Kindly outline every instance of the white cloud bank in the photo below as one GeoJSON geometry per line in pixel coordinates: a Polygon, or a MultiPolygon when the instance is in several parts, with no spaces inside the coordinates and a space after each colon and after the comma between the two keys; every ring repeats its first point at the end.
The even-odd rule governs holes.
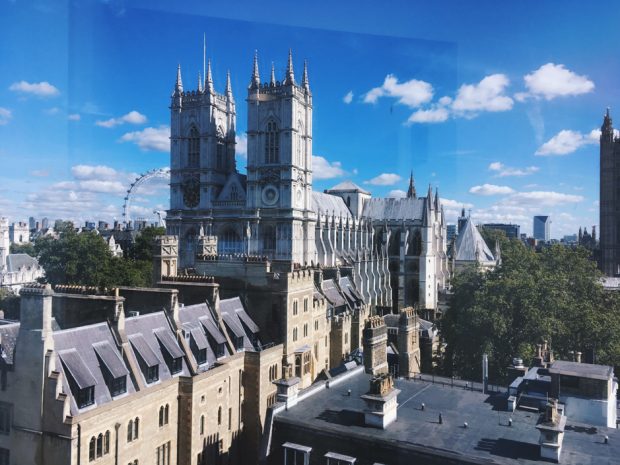
{"type": "Polygon", "coordinates": [[[349,104],[351,103],[353,99],[353,95],[354,95],[352,91],[350,91],[343,97],[343,101],[345,104],[349,104]]]}
{"type": "Polygon", "coordinates": [[[247,135],[245,134],[240,134],[242,135],[237,135],[235,138],[236,146],[235,150],[236,154],[242,158],[247,158],[247,135]]]}
{"type": "Polygon", "coordinates": [[[569,154],[574,152],[581,147],[585,145],[599,143],[600,134],[600,130],[595,129],[586,134],[584,134],[578,131],[568,130],[563,130],[554,136],[537,149],[534,155],[541,156],[560,156],[569,154]]]}
{"type": "Polygon", "coordinates": [[[542,66],[536,70],[524,76],[524,80],[527,92],[519,93],[514,96],[518,101],[523,101],[529,97],[536,98],[543,98],[547,100],[551,100],[559,97],[580,95],[591,92],[596,88],[594,84],[586,75],[579,75],[568,69],[562,64],[555,64],[550,62],[542,66]]]}
{"type": "Polygon", "coordinates": [[[363,183],[368,184],[379,186],[387,186],[394,185],[402,179],[399,175],[392,173],[383,173],[363,183]]]}
{"type": "Polygon", "coordinates": [[[433,86],[427,82],[415,79],[399,83],[397,77],[392,74],[388,74],[385,79],[383,84],[370,90],[364,97],[364,103],[376,103],[380,97],[391,97],[396,98],[398,103],[405,105],[411,108],[416,108],[423,104],[430,102],[433,97],[433,86]]]}
{"type": "Polygon", "coordinates": [[[0,126],[2,125],[6,125],[12,117],[12,113],[9,109],[2,107],[0,107],[0,126]]]}
{"type": "Polygon", "coordinates": [[[60,90],[53,85],[46,81],[35,83],[31,83],[22,80],[18,82],[12,83],[8,90],[15,92],[23,94],[31,95],[39,97],[53,97],[60,94],[60,90]]]}
{"type": "Polygon", "coordinates": [[[107,128],[111,128],[125,123],[137,125],[146,123],[147,119],[146,116],[137,111],[133,110],[128,113],[124,115],[117,118],[111,118],[107,120],[100,120],[95,122],[95,125],[107,128]]]}
{"type": "Polygon", "coordinates": [[[137,145],[142,151],[155,151],[168,152],[170,148],[170,143],[169,139],[170,135],[170,126],[162,125],[156,128],[154,127],[148,127],[140,131],[129,132],[124,134],[120,139],[120,142],[131,142],[137,145]]]}
{"type": "Polygon", "coordinates": [[[313,173],[313,178],[316,180],[320,180],[331,179],[343,176],[346,174],[339,161],[330,162],[325,158],[321,156],[317,155],[312,155],[313,173]]]}
{"type": "Polygon", "coordinates": [[[515,176],[517,177],[530,175],[539,171],[539,167],[535,166],[531,166],[523,168],[515,168],[506,166],[500,162],[494,162],[489,165],[488,169],[491,171],[496,172],[496,177],[504,177],[515,176]]]}
{"type": "Polygon", "coordinates": [[[464,84],[459,89],[456,97],[452,103],[452,108],[454,112],[467,116],[474,116],[481,111],[498,112],[510,110],[513,105],[513,100],[504,93],[510,82],[506,75],[502,74],[494,74],[483,78],[478,84],[464,84]]]}
{"type": "Polygon", "coordinates": [[[488,196],[499,195],[505,195],[515,193],[514,189],[513,189],[508,186],[503,186],[491,184],[476,185],[469,189],[469,192],[476,195],[488,196]]]}

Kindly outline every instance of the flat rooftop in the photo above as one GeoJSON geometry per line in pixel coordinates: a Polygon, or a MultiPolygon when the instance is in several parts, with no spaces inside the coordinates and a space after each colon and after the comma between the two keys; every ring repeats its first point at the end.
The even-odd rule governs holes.
{"type": "MultiPolygon", "coordinates": [[[[485,395],[477,391],[466,390],[462,387],[452,387],[419,380],[395,380],[395,388],[402,390],[398,396],[398,419],[384,430],[364,426],[362,412],[366,403],[359,397],[368,392],[370,375],[360,372],[331,388],[322,390],[299,402],[296,406],[277,414],[273,421],[278,428],[286,429],[286,423],[339,436],[345,435],[376,443],[386,441],[396,447],[411,447],[435,455],[447,454],[467,457],[483,463],[512,464],[526,464],[545,463],[539,457],[539,432],[536,428],[539,415],[534,412],[518,410],[514,412],[505,411],[505,398],[501,395],[485,395]],[[444,423],[439,425],[438,416],[441,411],[444,423]],[[508,426],[509,417],[513,419],[512,426],[508,426]],[[468,428],[463,427],[464,422],[468,422],[468,428]],[[351,396],[346,394],[350,388],[351,396]],[[422,402],[426,408],[421,409],[422,402]]],[[[618,464],[620,455],[620,430],[575,423],[568,417],[560,464],[573,465],[618,464]],[[604,435],[609,436],[609,444],[604,444],[604,435]]]]}
{"type": "Polygon", "coordinates": [[[569,361],[554,361],[548,369],[550,374],[557,374],[587,378],[605,380],[610,379],[613,375],[613,367],[604,365],[589,364],[569,361]]]}

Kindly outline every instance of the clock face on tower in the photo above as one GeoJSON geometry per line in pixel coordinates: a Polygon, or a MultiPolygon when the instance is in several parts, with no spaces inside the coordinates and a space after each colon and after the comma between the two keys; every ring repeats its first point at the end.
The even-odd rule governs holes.
{"type": "Polygon", "coordinates": [[[278,200],[279,196],[278,189],[277,191],[276,187],[270,184],[263,188],[261,197],[264,205],[268,206],[272,206],[276,204],[278,200]]]}
{"type": "Polygon", "coordinates": [[[189,208],[194,208],[199,205],[200,199],[200,181],[196,178],[189,178],[184,181],[182,185],[183,199],[185,205],[189,208]]]}

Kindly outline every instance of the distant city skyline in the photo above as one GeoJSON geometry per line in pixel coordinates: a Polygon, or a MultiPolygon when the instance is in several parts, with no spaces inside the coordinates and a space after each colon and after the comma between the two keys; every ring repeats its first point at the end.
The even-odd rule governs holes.
{"type": "MultiPolygon", "coordinates": [[[[530,235],[533,215],[548,214],[554,218],[552,238],[575,233],[579,227],[598,225],[598,133],[606,107],[620,101],[614,78],[620,71],[620,61],[611,45],[620,39],[613,22],[620,5],[601,1],[598,8],[567,1],[560,10],[551,2],[527,2],[509,5],[481,2],[473,8],[453,2],[436,6],[395,3],[390,10],[358,4],[354,19],[346,6],[329,4],[330,15],[324,15],[325,2],[310,5],[303,16],[290,17],[278,2],[242,3],[215,13],[204,4],[175,6],[159,1],[74,4],[6,2],[0,5],[0,47],[4,71],[0,80],[0,216],[26,222],[29,216],[70,219],[82,224],[87,220],[121,220],[123,196],[137,174],[168,165],[169,99],[179,62],[186,90],[197,88],[198,73],[203,73],[203,33],[207,41],[207,57],[212,60],[215,87],[222,92],[228,68],[236,101],[245,100],[254,52],[257,48],[262,81],[268,79],[273,60],[278,80],[282,78],[288,51],[292,47],[296,72],[300,77],[304,59],[308,60],[310,84],[314,97],[314,190],[323,190],[349,178],[378,196],[401,196],[406,191],[409,172],[413,170],[418,191],[425,192],[429,183],[439,188],[449,223],[455,222],[461,208],[471,209],[475,223],[515,223],[530,235]]],[[[133,214],[135,219],[169,207],[165,182],[160,180],[137,195],[133,214]]],[[[245,169],[246,105],[237,105],[238,169],[245,169]]]]}

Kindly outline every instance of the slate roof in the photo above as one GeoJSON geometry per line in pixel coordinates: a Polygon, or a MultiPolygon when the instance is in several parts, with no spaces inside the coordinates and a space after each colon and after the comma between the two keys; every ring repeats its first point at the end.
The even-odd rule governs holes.
{"type": "Polygon", "coordinates": [[[23,268],[37,268],[39,265],[37,259],[32,257],[27,254],[23,253],[19,253],[17,254],[9,254],[7,257],[7,268],[8,272],[16,272],[23,268]]]}
{"type": "MultiPolygon", "coordinates": [[[[106,323],[90,325],[52,332],[57,359],[55,368],[63,373],[63,391],[72,394],[70,407],[72,415],[80,413],[75,399],[76,393],[72,393],[70,388],[68,381],[68,376],[73,376],[78,385],[92,383],[94,380],[94,394],[96,405],[101,405],[112,401],[112,397],[105,381],[103,363],[107,364],[105,358],[98,355],[101,351],[101,347],[106,345],[116,352],[116,360],[112,364],[112,370],[117,373],[130,373],[120,356],[120,352],[116,345],[112,332],[106,323]]],[[[127,394],[137,392],[129,376],[126,379],[127,394]]]]}
{"type": "Polygon", "coordinates": [[[344,306],[348,304],[344,297],[341,293],[333,279],[329,279],[322,282],[322,292],[330,303],[335,307],[344,306]]]}
{"type": "Polygon", "coordinates": [[[239,297],[232,298],[220,301],[220,310],[223,319],[227,327],[233,332],[236,337],[243,337],[244,349],[252,351],[256,349],[251,341],[255,341],[259,331],[258,327],[247,314],[239,297]]]}
{"type": "Polygon", "coordinates": [[[473,262],[477,261],[477,253],[479,253],[479,262],[490,262],[495,261],[495,258],[478,230],[475,226],[470,218],[468,218],[464,226],[463,231],[459,231],[455,245],[456,249],[455,261],[466,261],[473,262]]]}
{"type": "MultiPolygon", "coordinates": [[[[197,304],[181,307],[179,310],[179,319],[185,332],[190,334],[190,341],[193,339],[196,348],[200,350],[206,348],[207,353],[206,362],[206,366],[199,367],[199,371],[204,371],[214,364],[217,359],[216,355],[217,347],[211,345],[211,340],[215,344],[224,344],[224,354],[222,358],[229,356],[230,352],[226,346],[226,339],[214,321],[211,312],[206,303],[197,304]]],[[[197,363],[196,356],[192,351],[192,355],[197,363]]]]}
{"type": "MultiPolygon", "coordinates": [[[[174,359],[177,354],[184,355],[180,349],[164,312],[156,312],[154,313],[125,318],[125,329],[132,348],[137,357],[142,357],[149,367],[159,364],[159,381],[165,381],[173,376],[168,366],[165,361],[164,351],[170,350],[176,352],[170,354],[174,359]],[[166,343],[161,341],[165,339],[166,343]],[[167,331],[168,335],[164,336],[167,331]]],[[[184,358],[182,358],[182,368],[181,372],[174,375],[188,375],[190,374],[184,358]]]]}
{"type": "Polygon", "coordinates": [[[552,363],[548,370],[552,374],[559,374],[594,379],[607,380],[613,377],[613,367],[610,366],[566,361],[559,360],[552,363]]]}
{"type": "Polygon", "coordinates": [[[362,212],[362,216],[371,218],[375,220],[422,220],[424,212],[426,198],[422,197],[417,198],[372,198],[367,200],[364,204],[362,212]]]}
{"type": "Polygon", "coordinates": [[[11,365],[13,364],[13,360],[14,352],[20,325],[19,322],[10,322],[12,323],[0,324],[0,355],[4,360],[6,364],[11,365]]]}
{"type": "Polygon", "coordinates": [[[361,296],[348,276],[340,278],[338,283],[340,288],[346,297],[352,305],[362,304],[364,301],[363,297],[361,296]]]}
{"type": "Polygon", "coordinates": [[[358,192],[369,195],[371,194],[370,192],[360,187],[360,186],[349,180],[346,180],[342,182],[331,188],[325,192],[330,193],[333,191],[358,192]]]}
{"type": "Polygon", "coordinates": [[[341,197],[324,193],[313,191],[312,194],[312,209],[316,214],[327,215],[335,214],[335,216],[341,216],[344,218],[351,217],[351,214],[343,199],[341,197]]]}

